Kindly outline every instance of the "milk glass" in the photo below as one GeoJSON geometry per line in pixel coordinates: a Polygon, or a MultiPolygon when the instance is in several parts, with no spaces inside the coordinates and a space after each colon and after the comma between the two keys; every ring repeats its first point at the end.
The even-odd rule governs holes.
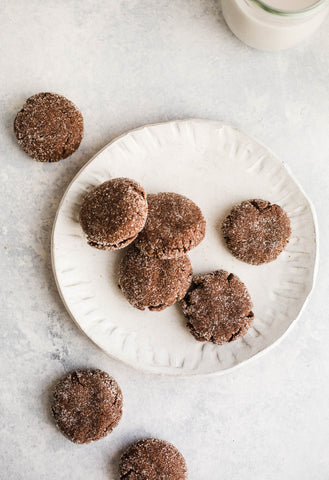
{"type": "Polygon", "coordinates": [[[304,8],[292,10],[285,10],[272,6],[277,4],[281,6],[283,3],[277,0],[259,1],[261,0],[222,0],[222,9],[225,20],[232,32],[241,40],[252,47],[263,50],[282,50],[292,47],[310,36],[321,24],[325,18],[329,10],[329,0],[321,0],[310,2],[303,0],[295,0],[292,2],[287,0],[286,4],[295,6],[304,6],[304,8]]]}

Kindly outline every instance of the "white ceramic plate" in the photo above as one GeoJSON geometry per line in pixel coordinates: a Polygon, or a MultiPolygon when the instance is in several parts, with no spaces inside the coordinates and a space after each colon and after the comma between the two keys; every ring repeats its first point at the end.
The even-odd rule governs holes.
{"type": "Polygon", "coordinates": [[[206,374],[223,372],[247,360],[271,346],[286,332],[299,315],[312,289],[316,266],[317,251],[315,214],[309,201],[285,165],[261,144],[238,130],[222,123],[200,120],[187,120],[148,126],[129,132],[109,144],[87,163],[70,184],[60,204],[53,229],[52,248],[53,268],[60,293],[68,311],[83,331],[106,353],[136,368],[149,372],[182,375],[206,374]],[[221,268],[236,274],[245,282],[253,300],[255,317],[254,325],[244,338],[222,346],[196,341],[186,328],[184,318],[177,304],[161,312],[140,311],[130,306],[117,287],[118,265],[123,252],[103,252],[88,246],[83,236],[78,220],[78,214],[82,199],[88,190],[109,179],[121,176],[129,177],[141,183],[148,192],[171,191],[186,195],[200,206],[207,221],[207,232],[204,241],[189,254],[195,274],[221,268]],[[252,198],[262,198],[281,205],[288,213],[292,226],[292,236],[287,248],[275,262],[261,266],[252,266],[235,259],[226,248],[220,233],[220,224],[235,203],[252,198]]]}

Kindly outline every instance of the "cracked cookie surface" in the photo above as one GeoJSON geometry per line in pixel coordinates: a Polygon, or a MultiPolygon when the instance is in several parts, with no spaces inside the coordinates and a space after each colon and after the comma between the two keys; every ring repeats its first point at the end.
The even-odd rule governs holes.
{"type": "Polygon", "coordinates": [[[187,326],[195,338],[199,341],[209,341],[219,345],[232,341],[246,334],[252,323],[254,318],[251,299],[246,287],[242,281],[235,275],[222,270],[218,270],[210,273],[197,275],[193,277],[191,286],[181,303],[184,314],[187,320],[187,326]]]}
{"type": "Polygon", "coordinates": [[[142,186],[133,180],[119,177],[103,183],[93,189],[84,197],[79,216],[81,226],[87,237],[88,244],[96,248],[103,250],[116,250],[125,247],[135,240],[138,234],[144,227],[147,216],[148,207],[147,206],[146,194],[142,186]]]}
{"type": "Polygon", "coordinates": [[[122,392],[115,379],[110,376],[105,372],[98,370],[85,369],[72,372],[58,382],[53,391],[51,410],[60,431],[70,440],[75,443],[83,444],[100,439],[110,433],[118,424],[122,415],[122,392]]]}
{"type": "Polygon", "coordinates": [[[147,256],[133,245],[129,247],[126,254],[121,261],[119,271],[119,286],[122,292],[129,302],[135,307],[141,310],[147,309],[155,311],[160,311],[182,299],[191,283],[192,275],[192,267],[189,258],[185,255],[176,259],[160,259],[154,256],[147,256]]]}
{"type": "Polygon", "coordinates": [[[120,474],[120,480],[187,480],[187,469],[185,460],[181,453],[173,445],[168,442],[154,438],[147,438],[136,442],[129,446],[127,450],[121,456],[119,468],[120,474]]]}
{"type": "Polygon", "coordinates": [[[224,221],[222,227],[222,232],[228,247],[232,254],[241,260],[250,264],[257,265],[270,262],[276,259],[288,243],[291,232],[290,221],[286,213],[280,206],[261,199],[254,199],[240,203],[234,207],[224,221]]]}
{"type": "Polygon", "coordinates": [[[143,230],[138,237],[136,241],[136,246],[144,253],[148,255],[154,255],[160,258],[177,258],[183,255],[196,246],[202,241],[205,235],[206,222],[200,209],[194,202],[186,197],[175,193],[163,192],[156,194],[149,194],[147,197],[149,209],[147,221],[143,230]]]}
{"type": "Polygon", "coordinates": [[[47,92],[37,94],[27,99],[25,104],[17,114],[14,123],[14,130],[19,144],[26,153],[37,161],[44,162],[55,162],[66,158],[79,148],[83,135],[83,119],[82,115],[75,105],[68,99],[60,95],[47,92]]]}

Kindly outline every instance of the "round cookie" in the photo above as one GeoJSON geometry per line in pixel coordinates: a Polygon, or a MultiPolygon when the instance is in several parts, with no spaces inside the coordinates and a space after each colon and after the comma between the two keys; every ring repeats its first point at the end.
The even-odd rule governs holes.
{"type": "Polygon", "coordinates": [[[55,387],[53,393],[53,397],[51,409],[57,425],[60,431],[71,441],[79,444],[83,444],[100,439],[110,433],[118,424],[122,415],[122,393],[116,381],[105,372],[98,370],[93,370],[87,369],[74,371],[69,374],[60,381],[55,387]]]}
{"type": "Polygon", "coordinates": [[[153,438],[146,438],[132,444],[121,456],[119,468],[120,476],[120,480],[187,480],[187,469],[185,460],[181,453],[171,444],[165,441],[153,438]]]}
{"type": "Polygon", "coordinates": [[[88,244],[99,249],[106,250],[116,250],[125,247],[134,241],[138,234],[143,228],[146,221],[148,208],[147,205],[146,194],[142,186],[133,180],[126,178],[115,178],[104,183],[94,188],[86,195],[83,201],[80,212],[80,224],[87,237],[88,244]]]}
{"type": "Polygon", "coordinates": [[[261,199],[253,199],[241,203],[235,206],[224,221],[222,227],[223,234],[228,247],[233,255],[241,260],[250,264],[257,265],[270,262],[276,259],[288,243],[291,232],[290,221],[286,213],[280,206],[261,199]]]}
{"type": "Polygon", "coordinates": [[[42,162],[55,162],[63,159],[69,156],[78,149],[83,137],[83,118],[80,112],[71,101],[60,95],[46,92],[48,93],[40,93],[28,98],[21,110],[17,114],[14,123],[14,130],[19,144],[27,154],[36,160],[42,162]]]}
{"type": "Polygon", "coordinates": [[[145,255],[133,245],[129,247],[126,254],[121,261],[119,272],[119,286],[122,292],[129,302],[135,307],[141,310],[147,308],[152,311],[160,311],[182,299],[190,285],[192,277],[192,267],[189,258],[185,255],[177,259],[160,259],[154,256],[145,255]]]}
{"type": "Polygon", "coordinates": [[[222,270],[218,270],[210,273],[197,275],[193,277],[190,289],[181,303],[184,314],[187,320],[187,325],[194,337],[200,341],[209,341],[219,345],[225,343],[230,342],[245,334],[250,327],[253,321],[254,315],[251,310],[253,305],[250,296],[244,283],[235,275],[222,270]]]}
{"type": "Polygon", "coordinates": [[[149,211],[145,227],[136,240],[136,246],[144,253],[148,255],[154,255],[162,259],[173,258],[178,258],[199,244],[205,236],[206,222],[199,207],[187,197],[175,193],[163,192],[165,193],[151,194],[147,196],[149,211]]]}

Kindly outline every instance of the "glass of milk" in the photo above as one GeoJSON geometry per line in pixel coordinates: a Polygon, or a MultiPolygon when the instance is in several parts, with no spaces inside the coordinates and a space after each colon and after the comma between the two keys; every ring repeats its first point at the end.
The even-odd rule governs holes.
{"type": "Polygon", "coordinates": [[[222,9],[225,20],[232,32],[241,40],[252,47],[263,50],[281,50],[289,48],[297,44],[309,36],[320,26],[329,10],[329,0],[231,0],[222,0],[222,9]]]}

